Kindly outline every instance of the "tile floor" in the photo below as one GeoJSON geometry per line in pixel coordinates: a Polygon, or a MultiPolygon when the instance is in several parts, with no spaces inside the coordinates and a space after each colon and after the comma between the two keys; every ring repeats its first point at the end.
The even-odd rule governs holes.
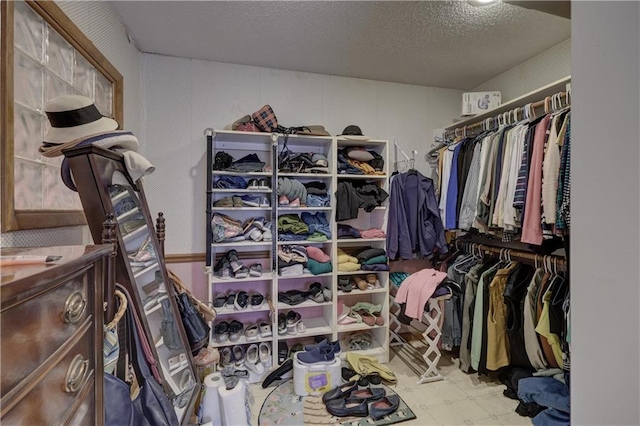
{"type": "MultiPolygon", "coordinates": [[[[506,388],[496,380],[492,380],[485,377],[479,378],[477,374],[467,374],[458,369],[458,360],[443,356],[439,364],[439,370],[446,379],[442,381],[417,385],[418,375],[400,358],[408,358],[392,352],[389,366],[396,374],[398,382],[394,389],[414,412],[418,418],[414,420],[401,423],[402,426],[477,425],[485,426],[506,425],[514,426],[521,425],[532,425],[528,418],[521,417],[514,411],[518,403],[503,396],[502,391],[506,388]]],[[[274,388],[263,389],[258,385],[251,385],[255,401],[252,410],[252,425],[257,425],[260,409],[265,399],[274,388]]]]}

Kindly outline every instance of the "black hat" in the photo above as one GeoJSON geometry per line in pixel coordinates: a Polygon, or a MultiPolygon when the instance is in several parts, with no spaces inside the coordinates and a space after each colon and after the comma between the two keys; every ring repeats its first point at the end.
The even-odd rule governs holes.
{"type": "Polygon", "coordinates": [[[362,136],[363,134],[359,126],[353,125],[349,125],[343,130],[342,135],[358,135],[362,136]]]}
{"type": "Polygon", "coordinates": [[[349,139],[366,140],[370,138],[363,135],[362,131],[359,126],[355,125],[350,125],[345,128],[340,136],[344,136],[349,139]]]}

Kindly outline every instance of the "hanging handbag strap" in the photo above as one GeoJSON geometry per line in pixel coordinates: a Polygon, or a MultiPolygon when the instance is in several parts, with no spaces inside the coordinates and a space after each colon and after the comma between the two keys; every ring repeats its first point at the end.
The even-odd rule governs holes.
{"type": "Polygon", "coordinates": [[[131,296],[125,288],[119,284],[115,285],[126,297],[129,302],[127,311],[127,315],[130,316],[130,336],[134,337],[130,345],[135,346],[135,350],[130,350],[132,362],[135,366],[137,363],[137,369],[144,379],[152,375],[159,384],[164,383],[158,369],[158,365],[147,339],[142,325],[140,322],[135,305],[132,301],[131,296]]]}

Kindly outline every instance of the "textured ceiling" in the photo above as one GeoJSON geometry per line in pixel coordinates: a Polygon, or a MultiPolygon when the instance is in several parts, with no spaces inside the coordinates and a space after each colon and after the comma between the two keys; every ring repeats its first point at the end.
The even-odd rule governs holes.
{"type": "Polygon", "coordinates": [[[470,89],[561,41],[570,37],[570,21],[560,17],[503,3],[482,7],[474,7],[465,1],[385,2],[354,1],[257,1],[253,2],[235,1],[173,1],[167,2],[145,1],[113,1],[112,4],[142,51],[167,55],[273,68],[458,89],[470,89]]]}

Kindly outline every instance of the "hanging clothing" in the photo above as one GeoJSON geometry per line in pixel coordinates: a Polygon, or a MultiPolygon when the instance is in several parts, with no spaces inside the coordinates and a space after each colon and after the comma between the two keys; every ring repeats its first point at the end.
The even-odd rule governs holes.
{"type": "Polygon", "coordinates": [[[435,291],[437,287],[448,275],[444,272],[437,271],[433,269],[424,269],[409,276],[401,285],[395,297],[395,301],[400,304],[406,303],[405,313],[408,317],[420,320],[423,314],[425,306],[435,291]]]}
{"type": "Polygon", "coordinates": [[[417,172],[409,172],[396,175],[392,182],[386,240],[388,258],[412,259],[415,252],[422,258],[431,258],[436,251],[443,254],[448,252],[444,231],[444,227],[438,209],[432,180],[417,172]]]}
{"type": "Polygon", "coordinates": [[[504,300],[504,293],[509,275],[520,265],[516,261],[505,268],[498,270],[489,287],[490,295],[489,310],[487,320],[487,358],[486,369],[495,371],[502,367],[509,365],[510,360],[509,355],[509,344],[506,330],[507,310],[504,300]]]}
{"type": "Polygon", "coordinates": [[[521,242],[539,245],[543,242],[541,222],[541,211],[542,207],[541,202],[542,171],[543,151],[546,140],[548,127],[550,122],[550,118],[547,114],[542,120],[536,128],[536,132],[535,136],[531,162],[527,192],[526,205],[522,231],[521,242]]]}

